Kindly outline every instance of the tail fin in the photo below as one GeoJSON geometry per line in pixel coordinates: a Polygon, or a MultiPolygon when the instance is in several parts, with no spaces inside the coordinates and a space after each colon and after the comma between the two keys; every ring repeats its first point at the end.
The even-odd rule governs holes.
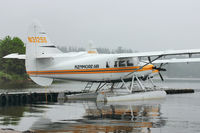
{"type": "MultiPolygon", "coordinates": [[[[51,43],[47,35],[44,30],[39,23],[40,22],[35,22],[29,26],[27,41],[26,48],[26,59],[25,63],[26,65],[26,69],[27,73],[36,72],[39,70],[42,70],[48,66],[51,60],[48,60],[42,61],[36,58],[43,55],[48,54],[63,53],[58,49],[57,49],[55,45],[51,43]]],[[[52,84],[53,79],[46,77],[40,77],[37,75],[29,75],[32,80],[38,84],[42,86],[48,86],[52,84]]]]}
{"type": "Polygon", "coordinates": [[[88,54],[98,54],[97,50],[96,49],[93,44],[93,42],[94,41],[90,40],[88,46],[88,51],[87,49],[88,54]]]}

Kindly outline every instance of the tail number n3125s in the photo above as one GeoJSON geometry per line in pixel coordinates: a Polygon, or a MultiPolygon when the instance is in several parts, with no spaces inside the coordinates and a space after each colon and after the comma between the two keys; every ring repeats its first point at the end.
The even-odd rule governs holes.
{"type": "Polygon", "coordinates": [[[31,43],[47,43],[46,37],[28,37],[28,41],[31,43]]]}

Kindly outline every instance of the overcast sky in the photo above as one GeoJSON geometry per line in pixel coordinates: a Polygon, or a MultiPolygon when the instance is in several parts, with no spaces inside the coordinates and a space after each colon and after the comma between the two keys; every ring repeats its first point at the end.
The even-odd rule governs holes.
{"type": "Polygon", "coordinates": [[[0,37],[1,39],[8,35],[20,37],[23,41],[26,41],[27,29],[34,19],[38,19],[48,34],[52,42],[53,42],[57,45],[65,45],[67,46],[72,45],[76,46],[87,47],[89,41],[92,39],[96,47],[103,47],[112,48],[120,46],[134,50],[145,51],[159,50],[176,49],[200,48],[200,0],[0,0],[0,37]]]}

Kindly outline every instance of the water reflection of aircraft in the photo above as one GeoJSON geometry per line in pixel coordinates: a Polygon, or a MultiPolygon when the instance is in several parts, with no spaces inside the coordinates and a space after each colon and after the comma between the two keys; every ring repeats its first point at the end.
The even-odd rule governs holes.
{"type": "Polygon", "coordinates": [[[112,83],[112,89],[115,83],[121,82],[130,93],[132,93],[135,85],[145,92],[146,89],[141,82],[141,80],[151,80],[150,75],[155,72],[165,71],[166,70],[162,68],[162,64],[168,63],[187,62],[199,62],[200,60],[199,58],[172,59],[164,60],[158,60],[163,57],[171,55],[189,55],[190,58],[194,54],[200,54],[200,49],[180,50],[161,51],[151,52],[146,52],[119,54],[97,54],[96,50],[92,48],[86,52],[77,52],[63,53],[52,43],[50,41],[43,29],[37,24],[31,25],[27,39],[28,41],[26,45],[26,55],[12,54],[6,56],[3,58],[12,58],[25,59],[27,72],[32,80],[38,84],[42,86],[47,86],[52,84],[53,79],[59,79],[74,80],[79,81],[92,82],[91,84],[87,84],[86,88],[91,88],[93,82],[100,83],[96,90],[97,91],[103,87],[106,83],[112,83]],[[143,57],[148,61],[142,61],[138,59],[143,57]],[[131,80],[131,85],[129,86],[125,83],[131,80]],[[157,64],[162,63],[158,68],[154,64],[157,64]]]}
{"type": "MultiPolygon", "coordinates": [[[[34,127],[30,128],[38,133],[57,132],[61,133],[64,132],[77,132],[75,133],[88,132],[94,133],[99,132],[130,132],[147,133],[151,131],[151,128],[160,128],[165,125],[165,120],[162,119],[160,111],[161,106],[160,105],[160,101],[152,101],[150,102],[128,103],[106,104],[101,104],[92,102],[76,103],[73,104],[80,104],[84,105],[80,109],[81,111],[83,107],[85,111],[80,114],[80,118],[73,119],[72,120],[73,116],[62,117],[62,120],[54,122],[50,117],[47,111],[46,116],[49,116],[48,118],[42,118],[32,126],[34,127]]],[[[67,112],[72,106],[68,106],[64,111],[67,112]]],[[[66,105],[70,103],[65,103],[66,105]]],[[[76,113],[73,114],[76,115],[76,113]]]]}

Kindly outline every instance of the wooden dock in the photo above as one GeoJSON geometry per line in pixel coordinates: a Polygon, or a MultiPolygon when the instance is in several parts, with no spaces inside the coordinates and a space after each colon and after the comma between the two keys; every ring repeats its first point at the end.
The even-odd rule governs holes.
{"type": "MultiPolygon", "coordinates": [[[[14,92],[8,93],[8,92],[6,93],[1,93],[0,96],[0,106],[13,105],[17,105],[32,104],[50,102],[57,102],[57,100],[59,92],[14,92]]],[[[65,95],[78,94],[83,92],[64,92],[65,95]]]]}
{"type": "MultiPolygon", "coordinates": [[[[59,93],[60,94],[62,94],[60,98],[62,99],[62,95],[64,100],[65,98],[63,97],[68,96],[74,94],[83,94],[83,93],[87,95],[85,92],[71,92],[67,91],[69,92],[21,92],[1,93],[0,96],[0,106],[13,105],[18,105],[33,104],[40,103],[57,102],[58,100],[59,93]]],[[[178,94],[189,93],[193,93],[195,92],[194,89],[186,89],[168,88],[160,88],[160,90],[165,90],[167,94],[178,94]]],[[[96,94],[95,96],[97,96],[96,94]]],[[[91,99],[90,97],[89,99],[91,99]]],[[[84,100],[86,100],[85,98],[84,100]]]]}

